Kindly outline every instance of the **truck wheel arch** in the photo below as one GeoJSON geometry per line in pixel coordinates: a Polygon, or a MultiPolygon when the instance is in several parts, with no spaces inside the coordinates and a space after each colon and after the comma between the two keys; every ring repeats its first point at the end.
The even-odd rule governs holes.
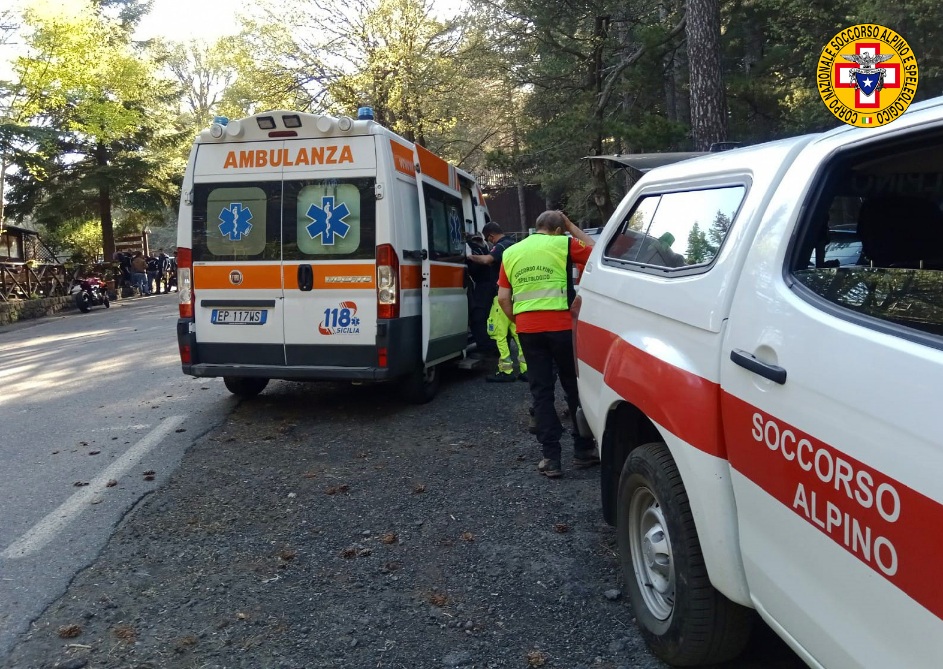
{"type": "Polygon", "coordinates": [[[601,448],[601,468],[600,475],[603,518],[610,525],[615,526],[619,480],[626,460],[633,449],[650,442],[664,440],[652,421],[635,405],[623,401],[612,406],[608,413],[601,448]]]}
{"type": "MultiPolygon", "coordinates": [[[[737,604],[753,607],[743,568],[736,517],[736,506],[729,480],[729,464],[717,462],[718,472],[711,479],[715,487],[706,492],[703,487],[687,488],[698,532],[702,539],[714,538],[701,545],[712,585],[737,604]],[[719,511],[724,508],[731,510],[726,514],[719,511]],[[707,499],[713,500],[712,504],[707,503],[707,499]]],[[[625,462],[634,450],[650,442],[663,442],[677,464],[683,483],[692,473],[692,464],[685,450],[690,446],[680,446],[676,437],[665,433],[638,406],[622,400],[612,405],[607,415],[600,451],[601,462],[600,488],[603,517],[606,523],[614,527],[617,521],[619,483],[625,462]]]]}

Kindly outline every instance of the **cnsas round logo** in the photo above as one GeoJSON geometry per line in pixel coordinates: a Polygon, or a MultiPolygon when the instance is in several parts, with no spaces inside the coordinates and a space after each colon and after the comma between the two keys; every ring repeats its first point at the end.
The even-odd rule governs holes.
{"type": "Polygon", "coordinates": [[[892,30],[877,24],[861,24],[844,29],[834,36],[823,48],[817,71],[817,85],[824,103],[836,117],[847,124],[862,127],[875,127],[889,123],[902,114],[914,99],[918,81],[918,68],[915,55],[905,39],[892,30]]]}

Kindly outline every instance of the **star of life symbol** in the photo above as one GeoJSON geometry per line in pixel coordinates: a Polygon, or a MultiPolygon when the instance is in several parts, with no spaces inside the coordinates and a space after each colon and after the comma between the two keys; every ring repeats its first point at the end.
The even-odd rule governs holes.
{"type": "Polygon", "coordinates": [[[855,109],[880,108],[880,92],[886,87],[900,88],[900,64],[878,65],[894,57],[894,53],[880,54],[880,43],[872,43],[858,42],[856,46],[856,54],[841,54],[843,58],[858,65],[835,64],[837,74],[835,88],[855,88],[855,109]]]}
{"type": "Polygon", "coordinates": [[[320,234],[322,244],[328,246],[334,245],[336,235],[344,239],[352,227],[343,220],[351,213],[343,201],[335,207],[335,198],[331,196],[322,196],[321,208],[315,204],[311,204],[306,214],[313,222],[305,227],[312,240],[320,234]]]}
{"type": "Polygon", "coordinates": [[[232,203],[227,207],[223,208],[218,218],[222,221],[218,228],[223,236],[234,242],[240,241],[249,234],[253,226],[250,222],[253,216],[249,208],[238,202],[232,203]]]}

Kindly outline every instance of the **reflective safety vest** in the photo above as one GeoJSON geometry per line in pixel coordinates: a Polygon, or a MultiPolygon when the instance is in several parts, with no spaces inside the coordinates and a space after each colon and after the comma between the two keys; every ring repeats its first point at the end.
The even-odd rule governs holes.
{"type": "Polygon", "coordinates": [[[569,237],[563,235],[555,236],[539,233],[530,236],[505,250],[502,260],[506,275],[512,287],[513,314],[536,311],[565,311],[569,309],[567,294],[567,264],[569,249],[569,237]]]}

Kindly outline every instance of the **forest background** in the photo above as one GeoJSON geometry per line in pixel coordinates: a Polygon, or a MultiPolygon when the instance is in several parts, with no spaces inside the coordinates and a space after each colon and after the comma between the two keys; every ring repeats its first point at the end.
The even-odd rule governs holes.
{"type": "MultiPolygon", "coordinates": [[[[24,10],[0,9],[0,45],[16,43],[15,54],[0,73],[0,222],[39,229],[48,245],[82,259],[111,258],[115,236],[151,228],[154,246],[173,247],[179,190],[192,138],[218,115],[236,118],[275,108],[354,116],[359,106],[372,105],[379,122],[475,174],[486,174],[518,189],[536,185],[549,206],[562,206],[585,227],[604,224],[628,184],[584,158],[589,155],[708,149],[712,143],[730,141],[747,144],[839,126],[820,100],[813,76],[822,47],[843,27],[878,22],[906,38],[921,66],[917,100],[943,93],[943,2],[939,0],[684,0],[470,0],[453,16],[443,16],[432,0],[272,0],[239,17],[240,33],[213,41],[134,40],[135,28],[151,8],[148,0],[78,0],[69,4],[26,2],[24,10]]],[[[522,230],[534,222],[509,221],[509,227],[522,230]]]]}

